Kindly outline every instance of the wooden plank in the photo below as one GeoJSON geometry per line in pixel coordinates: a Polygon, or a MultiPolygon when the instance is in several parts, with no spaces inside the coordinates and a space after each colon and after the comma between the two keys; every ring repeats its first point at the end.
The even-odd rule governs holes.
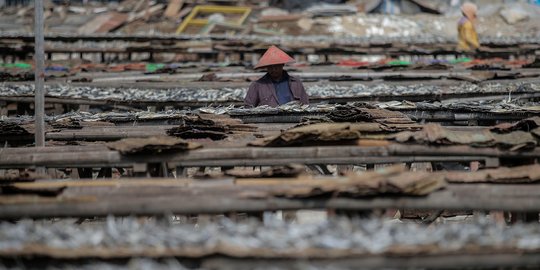
{"type": "Polygon", "coordinates": [[[82,34],[103,33],[107,33],[123,25],[128,18],[128,14],[113,12],[107,12],[109,13],[98,15],[92,20],[85,24],[79,28],[78,32],[82,34]]]}
{"type": "Polygon", "coordinates": [[[177,19],[178,15],[178,13],[183,5],[184,0],[169,0],[169,3],[165,11],[164,16],[173,19],[177,19]]]}

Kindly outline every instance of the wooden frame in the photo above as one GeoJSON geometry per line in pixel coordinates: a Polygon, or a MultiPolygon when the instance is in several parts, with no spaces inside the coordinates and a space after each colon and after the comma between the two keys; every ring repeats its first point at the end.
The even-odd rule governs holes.
{"type": "Polygon", "coordinates": [[[209,23],[209,19],[195,19],[200,14],[216,13],[235,14],[241,14],[241,17],[237,21],[226,22],[235,25],[241,25],[247,18],[251,12],[252,9],[248,7],[219,6],[207,5],[199,5],[194,8],[185,20],[181,23],[177,29],[176,33],[179,34],[183,33],[188,26],[193,25],[200,26],[204,26],[209,23]]]}

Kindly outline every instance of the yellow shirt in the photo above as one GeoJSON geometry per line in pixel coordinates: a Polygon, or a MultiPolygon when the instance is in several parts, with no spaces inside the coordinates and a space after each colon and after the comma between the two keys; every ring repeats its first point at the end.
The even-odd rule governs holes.
{"type": "Polygon", "coordinates": [[[477,34],[473,24],[472,22],[466,19],[463,23],[459,23],[458,26],[458,39],[459,37],[458,46],[458,50],[468,51],[476,49],[480,47],[477,34]]]}

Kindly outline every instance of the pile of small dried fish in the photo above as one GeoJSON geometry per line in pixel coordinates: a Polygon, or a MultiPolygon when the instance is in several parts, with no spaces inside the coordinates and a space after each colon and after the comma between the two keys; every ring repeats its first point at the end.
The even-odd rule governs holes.
{"type": "Polygon", "coordinates": [[[253,108],[235,107],[224,107],[214,108],[210,107],[202,108],[198,109],[198,111],[210,113],[221,114],[225,113],[231,115],[235,115],[239,116],[242,115],[265,114],[271,115],[275,114],[288,113],[323,113],[331,111],[336,105],[324,104],[315,104],[307,105],[294,101],[276,107],[272,107],[265,105],[253,108]]]}
{"type": "Polygon", "coordinates": [[[62,123],[68,121],[97,122],[97,121],[114,122],[119,122],[155,120],[177,119],[181,119],[191,112],[187,111],[179,110],[166,110],[168,111],[156,112],[150,112],[146,111],[136,112],[110,112],[96,113],[77,111],[55,116],[50,116],[46,117],[46,121],[52,124],[57,123],[62,123]]]}
{"type": "MultiPolygon", "coordinates": [[[[64,85],[55,86],[46,86],[47,95],[53,97],[80,99],[115,101],[147,101],[164,102],[179,101],[188,102],[192,101],[205,102],[236,101],[243,101],[247,88],[194,89],[183,88],[163,89],[113,88],[101,87],[88,87],[64,85]]],[[[329,84],[319,84],[306,87],[306,91],[311,98],[317,98],[371,96],[395,96],[399,100],[399,96],[418,95],[434,95],[480,93],[498,93],[503,94],[540,92],[540,84],[534,83],[488,83],[480,85],[469,83],[462,83],[458,85],[444,86],[419,84],[415,85],[395,85],[379,84],[375,85],[355,84],[351,86],[341,86],[329,84]]],[[[34,92],[33,85],[2,85],[0,89],[0,96],[31,96],[34,92]]]]}
{"type": "MultiPolygon", "coordinates": [[[[247,89],[234,89],[230,88],[212,89],[189,89],[185,88],[163,89],[149,89],[127,88],[95,87],[88,87],[64,85],[58,85],[54,86],[45,86],[47,96],[65,98],[115,101],[159,101],[163,102],[168,101],[242,101],[245,95],[247,89]]],[[[34,95],[34,85],[4,85],[0,87],[0,95],[7,96],[29,96],[34,95]]]]}
{"type": "Polygon", "coordinates": [[[445,102],[416,102],[416,103],[405,101],[393,101],[376,104],[377,107],[393,110],[427,110],[457,111],[480,112],[502,113],[519,112],[525,112],[536,113],[540,111],[540,107],[536,101],[531,101],[528,99],[512,99],[510,94],[508,98],[491,100],[481,100],[469,101],[465,100],[461,101],[445,102]]]}
{"type": "MultiPolygon", "coordinates": [[[[445,37],[440,35],[436,35],[423,33],[421,35],[397,36],[383,36],[379,35],[367,36],[343,36],[335,37],[327,35],[275,35],[271,36],[263,35],[229,35],[223,34],[201,35],[186,35],[166,34],[156,33],[150,37],[155,40],[166,39],[170,39],[180,41],[187,40],[201,42],[207,42],[227,40],[234,43],[259,44],[259,43],[288,45],[290,47],[301,44],[308,46],[311,44],[317,45],[330,43],[334,45],[383,44],[388,43],[411,44],[437,44],[455,42],[455,37],[445,37]]],[[[496,44],[500,45],[509,44],[536,44],[540,43],[540,36],[536,35],[529,36],[525,35],[513,36],[487,36],[481,35],[480,42],[484,44],[496,44]]],[[[143,38],[149,38],[148,33],[127,35],[116,33],[107,33],[106,35],[100,34],[87,35],[85,39],[90,40],[94,37],[98,39],[105,36],[110,39],[116,38],[119,40],[132,40],[138,37],[143,38]]],[[[95,46],[120,48],[125,46],[130,43],[123,41],[117,41],[108,45],[101,45],[94,41],[79,41],[78,45],[82,47],[86,46],[95,48],[95,46]]],[[[33,38],[32,34],[4,32],[0,34],[0,38],[5,37],[20,37],[33,38]]],[[[68,39],[77,35],[63,34],[52,34],[47,37],[51,40],[58,39],[68,39]]],[[[61,46],[65,46],[66,42],[55,41],[47,44],[61,46]]]]}
{"type": "MultiPolygon", "coordinates": [[[[332,219],[325,221],[301,224],[284,222],[276,219],[269,219],[264,224],[254,220],[250,220],[238,223],[223,219],[215,223],[192,225],[150,221],[142,222],[135,218],[118,219],[109,217],[105,223],[78,226],[68,222],[46,223],[25,220],[14,223],[5,222],[0,224],[0,252],[23,250],[27,245],[36,245],[51,248],[71,250],[81,248],[125,248],[132,251],[201,248],[211,253],[220,247],[229,247],[237,251],[241,250],[247,254],[256,253],[258,248],[269,250],[265,257],[273,254],[286,255],[281,251],[288,250],[292,254],[310,249],[323,251],[338,250],[353,254],[382,254],[397,246],[409,246],[408,252],[414,252],[416,248],[430,246],[430,252],[455,252],[468,247],[475,246],[484,250],[491,248],[531,251],[540,249],[540,226],[533,224],[517,224],[510,227],[496,224],[487,219],[477,219],[469,223],[450,223],[427,227],[414,223],[404,223],[388,222],[378,219],[353,220],[347,219],[332,219]]],[[[227,249],[220,248],[221,251],[227,253],[227,249]]]]}

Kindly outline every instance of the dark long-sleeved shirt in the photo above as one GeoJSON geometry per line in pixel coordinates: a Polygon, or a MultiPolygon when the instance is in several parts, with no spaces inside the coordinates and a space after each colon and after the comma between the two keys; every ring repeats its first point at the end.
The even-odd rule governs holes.
{"type": "MultiPolygon", "coordinates": [[[[271,79],[269,74],[266,74],[258,80],[254,82],[250,85],[244,101],[247,106],[258,107],[256,106],[267,105],[274,107],[280,106],[279,98],[274,83],[271,79]]],[[[296,100],[303,104],[309,104],[309,99],[307,94],[304,88],[302,83],[299,78],[289,75],[285,72],[284,76],[288,78],[287,82],[289,87],[292,99],[289,101],[296,100]]]]}

